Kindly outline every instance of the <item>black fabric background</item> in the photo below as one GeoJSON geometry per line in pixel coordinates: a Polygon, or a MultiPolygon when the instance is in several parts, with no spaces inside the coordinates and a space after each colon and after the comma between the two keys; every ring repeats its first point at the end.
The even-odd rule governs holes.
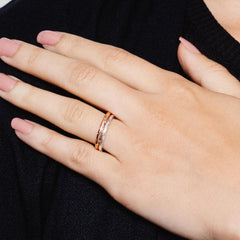
{"type": "MultiPolygon", "coordinates": [[[[19,140],[10,126],[11,119],[15,117],[30,119],[62,133],[64,132],[47,122],[0,99],[0,239],[72,239],[102,239],[106,240],[119,239],[143,240],[154,239],[182,239],[152,224],[127,210],[115,201],[98,185],[34,150],[19,140]]],[[[0,37],[5,37],[23,40],[36,45],[36,37],[38,32],[47,29],[70,32],[90,39],[118,46],[146,59],[159,66],[177,72],[181,71],[178,64],[176,54],[178,43],[178,37],[182,34],[184,15],[184,1],[178,0],[123,0],[119,1],[109,0],[43,0],[39,1],[29,0],[15,0],[0,10],[0,37]]],[[[64,95],[70,95],[63,90],[6,65],[0,61],[0,71],[17,77],[36,86],[64,95]]]]}

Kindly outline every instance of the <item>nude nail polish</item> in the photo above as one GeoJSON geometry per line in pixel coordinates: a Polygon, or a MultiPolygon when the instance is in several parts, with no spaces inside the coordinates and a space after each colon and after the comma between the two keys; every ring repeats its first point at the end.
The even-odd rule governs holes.
{"type": "Polygon", "coordinates": [[[14,118],[11,122],[11,127],[15,130],[23,134],[29,134],[32,130],[33,126],[34,125],[29,122],[25,120],[18,118],[14,118]]]}
{"type": "Polygon", "coordinates": [[[62,33],[58,32],[51,31],[47,30],[40,32],[37,37],[37,42],[43,45],[47,45],[51,46],[57,44],[60,39],[60,38],[62,35],[62,33]]]}
{"type": "Polygon", "coordinates": [[[193,53],[200,54],[201,52],[191,43],[182,37],[180,37],[179,40],[184,46],[185,47],[191,52],[193,53]]]}
{"type": "Polygon", "coordinates": [[[16,53],[20,45],[20,43],[13,40],[12,40],[5,38],[1,38],[0,41],[0,56],[11,57],[16,53]]]}
{"type": "Polygon", "coordinates": [[[7,74],[0,73],[0,90],[6,92],[10,91],[14,86],[16,84],[17,80],[14,79],[6,75],[7,74]]]}

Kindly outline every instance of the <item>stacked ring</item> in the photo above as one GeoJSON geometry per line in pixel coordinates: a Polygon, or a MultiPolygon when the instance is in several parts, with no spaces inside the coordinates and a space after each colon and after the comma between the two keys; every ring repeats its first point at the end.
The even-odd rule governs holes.
{"type": "Polygon", "coordinates": [[[104,140],[105,137],[109,126],[111,122],[114,117],[114,116],[111,112],[107,112],[104,117],[102,121],[99,129],[97,134],[95,146],[95,149],[102,152],[104,140]]]}

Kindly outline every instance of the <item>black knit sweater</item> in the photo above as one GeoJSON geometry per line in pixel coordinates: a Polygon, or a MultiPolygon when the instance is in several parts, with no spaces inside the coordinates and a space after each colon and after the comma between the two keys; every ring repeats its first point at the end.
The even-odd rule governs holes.
{"type": "MultiPolygon", "coordinates": [[[[10,126],[11,119],[16,116],[32,120],[65,134],[71,136],[46,121],[16,107],[1,99],[0,100],[0,238],[17,240],[24,239],[92,240],[96,239],[111,240],[115,239],[144,240],[158,239],[165,240],[172,240],[181,238],[149,222],[129,211],[113,200],[100,186],[29,147],[17,138],[10,126]]],[[[47,29],[70,32],[93,40],[110,44],[121,47],[161,67],[175,72],[182,73],[177,58],[178,39],[181,35],[194,43],[202,52],[226,66],[235,76],[239,77],[240,73],[238,69],[240,54],[239,44],[219,26],[201,0],[142,0],[43,0],[39,1],[27,0],[14,0],[0,10],[0,37],[16,38],[36,45],[36,36],[39,31],[47,29]]],[[[17,77],[36,86],[64,95],[72,96],[63,90],[0,62],[0,71],[17,77]]]]}
{"type": "Polygon", "coordinates": [[[240,79],[240,44],[218,23],[202,0],[187,0],[186,7],[186,11],[184,28],[184,36],[188,39],[198,47],[202,53],[225,66],[234,76],[240,79]]]}

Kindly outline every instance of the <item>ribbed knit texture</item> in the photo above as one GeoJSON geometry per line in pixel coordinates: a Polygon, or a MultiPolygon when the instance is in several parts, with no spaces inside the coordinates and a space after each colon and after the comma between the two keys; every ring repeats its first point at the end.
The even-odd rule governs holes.
{"type": "Polygon", "coordinates": [[[202,0],[187,0],[186,6],[185,29],[185,37],[198,47],[201,52],[206,55],[210,58],[218,62],[223,65],[235,76],[240,80],[240,46],[239,42],[234,39],[217,21],[202,0]]]}

